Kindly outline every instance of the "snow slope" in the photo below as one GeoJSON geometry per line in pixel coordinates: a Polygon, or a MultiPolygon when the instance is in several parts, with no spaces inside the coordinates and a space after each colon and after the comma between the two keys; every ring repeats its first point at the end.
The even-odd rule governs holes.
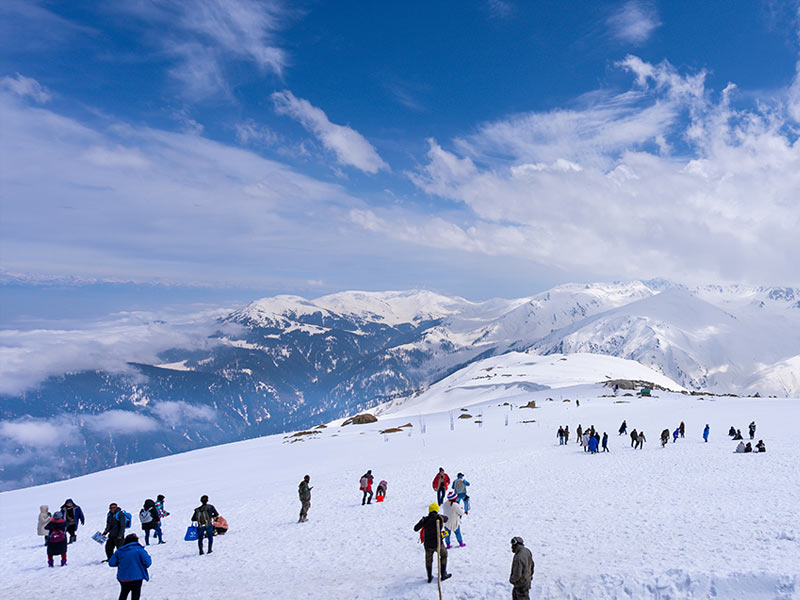
{"type": "MultiPolygon", "coordinates": [[[[796,399],[711,398],[659,391],[653,399],[610,395],[607,387],[584,383],[603,371],[596,359],[573,356],[504,364],[499,356],[496,370],[526,369],[536,381],[567,386],[539,391],[510,390],[505,399],[493,382],[480,402],[466,407],[473,418],[452,420],[435,405],[447,393],[430,390],[431,408],[416,407],[422,417],[385,416],[372,425],[325,428],[298,438],[265,437],[130,465],[70,480],[0,494],[0,561],[4,566],[2,599],[55,598],[108,599],[118,590],[113,570],[100,563],[104,551],[88,535],[103,526],[107,503],[115,501],[135,515],[145,498],[164,492],[171,515],[164,524],[166,545],[149,547],[154,563],[142,597],[152,600],[183,600],[187,598],[266,599],[435,599],[436,587],[424,581],[423,551],[412,528],[434,498],[430,483],[438,467],[467,474],[473,506],[461,525],[467,547],[451,549],[449,567],[455,576],[443,584],[445,598],[468,600],[509,597],[510,537],[522,535],[537,561],[532,597],[539,599],[683,598],[787,599],[800,597],[800,490],[796,478],[800,447],[795,440],[800,404],[796,399]],[[75,499],[87,513],[87,523],[70,549],[68,567],[48,569],[34,526],[40,503],[58,507],[67,496],[75,499]],[[204,492],[231,524],[229,534],[216,540],[214,555],[196,556],[196,545],[181,540],[192,510],[204,492]],[[587,455],[574,443],[560,448],[554,435],[559,424],[569,424],[573,433],[579,422],[610,433],[610,454],[587,455]],[[736,455],[725,433],[731,424],[744,430],[753,418],[769,450],[765,455],[736,455]],[[367,468],[390,485],[386,503],[361,507],[357,480],[367,468]],[[309,523],[297,524],[297,484],[307,472],[314,487],[309,523]],[[644,450],[634,451],[616,432],[622,419],[648,435],[644,450]],[[685,420],[688,437],[663,449],[655,442],[660,431],[685,420]],[[710,443],[703,444],[700,435],[705,422],[711,425],[710,443]],[[383,428],[408,424],[400,433],[379,434],[383,428]],[[519,408],[534,399],[537,409],[519,408]]],[[[469,385],[469,370],[449,382],[456,387],[469,385]]]]}

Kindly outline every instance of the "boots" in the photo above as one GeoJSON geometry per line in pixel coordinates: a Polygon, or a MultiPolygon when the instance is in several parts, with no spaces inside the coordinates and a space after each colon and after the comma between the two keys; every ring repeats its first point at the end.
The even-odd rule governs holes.
{"type": "Polygon", "coordinates": [[[51,557],[49,558],[48,559],[48,567],[54,567],[54,565],[53,558],[51,557]]]}
{"type": "Polygon", "coordinates": [[[432,575],[432,566],[428,566],[426,567],[427,573],[428,583],[431,583],[432,581],[433,576],[432,575]]]}
{"type": "Polygon", "coordinates": [[[62,559],[60,565],[62,567],[67,565],[67,561],[66,559],[62,559]]]}

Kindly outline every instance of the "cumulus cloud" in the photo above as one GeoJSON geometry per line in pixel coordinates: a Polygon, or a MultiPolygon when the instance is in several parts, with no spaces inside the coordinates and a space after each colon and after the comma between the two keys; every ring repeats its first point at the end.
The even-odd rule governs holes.
{"type": "Polygon", "coordinates": [[[82,416],[81,419],[86,427],[94,431],[103,433],[120,434],[132,434],[148,432],[157,430],[160,426],[159,422],[155,419],[151,417],[131,411],[121,410],[110,410],[99,414],[93,415],[82,416]]]}
{"type": "Polygon", "coordinates": [[[607,19],[607,25],[612,35],[621,41],[637,45],[644,43],[649,39],[653,31],[661,25],[655,6],[650,2],[639,0],[630,0],[625,3],[607,19]]]}
{"type": "Polygon", "coordinates": [[[437,218],[396,209],[351,210],[351,220],[366,229],[409,242],[491,255],[512,255],[567,270],[580,270],[601,276],[646,277],[661,274],[680,280],[728,280],[767,283],[796,280],[797,272],[793,260],[796,230],[800,224],[800,207],[795,200],[800,184],[800,144],[786,107],[777,103],[734,109],[735,85],[730,85],[717,94],[706,88],[704,72],[682,74],[669,63],[651,64],[630,55],[618,65],[634,77],[630,91],[612,94],[602,90],[581,99],[578,108],[540,113],[527,113],[479,126],[474,134],[454,141],[453,151],[430,139],[427,161],[409,176],[422,191],[450,200],[470,211],[456,220],[437,218]]]}
{"type": "Polygon", "coordinates": [[[0,79],[0,89],[5,89],[22,98],[27,97],[40,104],[44,104],[50,101],[51,95],[47,89],[34,79],[26,77],[18,73],[13,77],[7,76],[0,79]]]}
{"type": "Polygon", "coordinates": [[[323,111],[306,100],[295,96],[288,89],[271,94],[271,98],[278,114],[286,115],[298,121],[304,128],[317,137],[324,147],[335,153],[339,163],[354,167],[367,173],[374,174],[381,170],[388,170],[388,166],[379,155],[373,146],[359,133],[350,127],[336,124],[331,122],[323,111]]]}
{"type": "Polygon", "coordinates": [[[182,401],[162,401],[155,404],[151,409],[161,421],[170,426],[174,426],[181,423],[194,422],[209,422],[215,420],[215,413],[214,409],[208,406],[196,405],[192,405],[182,401]]]}
{"type": "Polygon", "coordinates": [[[23,419],[12,421],[0,421],[0,438],[6,438],[21,446],[36,447],[55,447],[66,443],[74,437],[77,431],[76,426],[62,419],[49,421],[30,419],[23,419]]]}

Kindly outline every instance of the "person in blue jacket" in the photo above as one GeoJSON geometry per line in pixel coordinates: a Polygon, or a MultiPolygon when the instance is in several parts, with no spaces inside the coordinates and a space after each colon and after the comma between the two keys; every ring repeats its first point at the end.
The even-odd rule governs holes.
{"type": "Polygon", "coordinates": [[[67,523],[67,532],[69,536],[68,544],[77,541],[76,533],[78,528],[78,524],[85,525],[85,519],[81,507],[75,504],[72,499],[67,499],[61,507],[60,511],[62,512],[67,523]]]}
{"type": "Polygon", "coordinates": [[[710,429],[708,424],[706,424],[704,429],[703,432],[703,436],[704,442],[708,443],[708,440],[710,429]]]}
{"type": "Polygon", "coordinates": [[[124,538],[123,545],[115,551],[108,562],[109,566],[117,568],[117,578],[121,587],[119,600],[127,600],[129,592],[132,600],[140,600],[141,588],[144,580],[149,580],[148,568],[152,563],[151,557],[138,541],[138,537],[134,532],[124,538]]]}
{"type": "Polygon", "coordinates": [[[458,473],[456,478],[452,484],[452,490],[456,493],[458,502],[463,504],[465,514],[469,514],[469,496],[467,492],[467,488],[470,484],[465,478],[464,473],[458,473]]]}
{"type": "Polygon", "coordinates": [[[589,447],[589,452],[592,453],[597,453],[598,449],[598,438],[594,436],[590,436],[588,445],[589,447]]]}

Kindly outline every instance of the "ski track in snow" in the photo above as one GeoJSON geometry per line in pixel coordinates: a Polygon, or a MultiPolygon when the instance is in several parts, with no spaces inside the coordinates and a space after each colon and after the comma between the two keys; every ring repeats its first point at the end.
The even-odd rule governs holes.
{"type": "Polygon", "coordinates": [[[787,599],[800,597],[800,495],[796,425],[800,420],[800,401],[787,399],[705,398],[660,392],[658,398],[598,398],[609,390],[588,385],[558,390],[557,401],[546,402],[553,390],[516,395],[517,406],[535,398],[540,409],[503,408],[501,398],[470,407],[470,415],[482,415],[483,426],[458,418],[451,432],[449,412],[399,419],[386,415],[376,424],[325,429],[314,439],[288,444],[282,436],[266,437],[131,465],[62,482],[0,494],[0,561],[5,566],[1,599],[20,600],[51,597],[88,600],[114,598],[119,592],[114,570],[100,563],[104,549],[89,538],[94,531],[103,529],[107,504],[116,501],[134,516],[134,531],[143,537],[136,517],[144,499],[164,492],[171,515],[164,521],[165,545],[148,547],[154,562],[141,596],[148,600],[286,598],[370,599],[437,599],[436,585],[424,580],[424,552],[412,527],[435,498],[430,482],[440,465],[452,476],[463,470],[471,484],[472,509],[461,525],[467,547],[450,550],[449,569],[455,576],[443,584],[444,599],[509,598],[510,538],[520,534],[533,553],[536,565],[532,599],[698,598],[787,599]],[[69,496],[88,514],[77,543],[69,547],[68,567],[47,569],[45,551],[34,534],[39,504],[55,509],[69,496]],[[182,541],[200,494],[205,493],[232,526],[227,536],[216,538],[213,555],[198,556],[196,544],[182,541]],[[769,452],[762,455],[737,455],[726,433],[731,423],[745,432],[753,418],[769,452]],[[390,483],[386,503],[362,507],[357,482],[367,468],[390,483]],[[610,454],[586,455],[574,441],[578,423],[609,432],[610,454]],[[308,472],[314,487],[308,524],[297,524],[297,483],[308,472]],[[616,435],[622,418],[648,436],[644,451],[631,450],[629,437],[616,435]],[[672,431],[684,419],[688,436],[662,450],[657,436],[666,426],[672,431]],[[555,435],[559,424],[570,424],[571,444],[560,448],[555,435]],[[411,421],[413,431],[382,436],[377,430],[411,421]],[[711,426],[710,443],[703,444],[700,432],[707,421],[711,426]],[[558,397],[581,398],[581,406],[558,401],[558,397]]]}

